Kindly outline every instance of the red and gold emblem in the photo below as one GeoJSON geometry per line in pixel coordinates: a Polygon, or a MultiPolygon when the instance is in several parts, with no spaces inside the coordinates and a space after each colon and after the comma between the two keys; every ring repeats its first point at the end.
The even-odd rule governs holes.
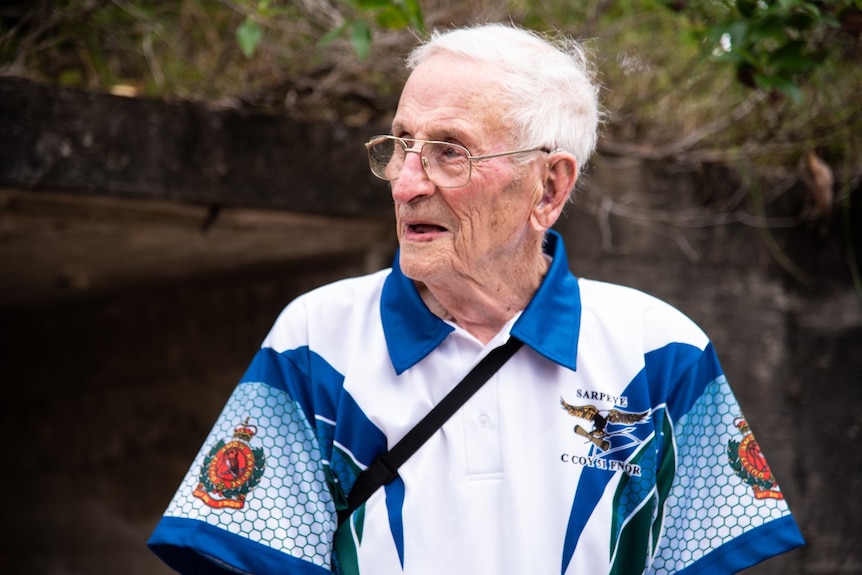
{"type": "Polygon", "coordinates": [[[780,491],[770,468],[749,426],[743,417],[737,417],[733,423],[743,435],[742,441],[729,440],[727,448],[727,453],[730,464],[736,475],[751,486],[756,499],[783,499],[783,495],[780,491]]]}
{"type": "Polygon", "coordinates": [[[257,427],[248,423],[247,419],[235,428],[232,441],[221,440],[212,448],[201,466],[200,481],[193,494],[210,507],[239,509],[243,507],[246,497],[250,490],[258,484],[265,468],[265,458],[262,448],[254,448],[249,443],[257,431],[257,427]]]}

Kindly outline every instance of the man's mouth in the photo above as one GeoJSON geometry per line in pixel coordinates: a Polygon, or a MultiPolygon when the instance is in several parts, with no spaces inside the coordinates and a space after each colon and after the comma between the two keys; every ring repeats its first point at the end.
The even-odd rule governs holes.
{"type": "Polygon", "coordinates": [[[413,233],[419,234],[423,234],[439,232],[445,232],[446,228],[438,225],[426,223],[419,223],[415,224],[410,224],[406,227],[413,233]]]}

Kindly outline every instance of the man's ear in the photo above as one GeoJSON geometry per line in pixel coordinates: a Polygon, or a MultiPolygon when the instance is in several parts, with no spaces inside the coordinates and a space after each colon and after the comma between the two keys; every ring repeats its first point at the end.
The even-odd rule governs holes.
{"type": "Polygon", "coordinates": [[[569,198],[577,179],[577,161],[569,152],[557,151],[550,154],[547,161],[543,182],[542,194],[533,210],[533,223],[541,232],[551,228],[560,216],[569,198]]]}

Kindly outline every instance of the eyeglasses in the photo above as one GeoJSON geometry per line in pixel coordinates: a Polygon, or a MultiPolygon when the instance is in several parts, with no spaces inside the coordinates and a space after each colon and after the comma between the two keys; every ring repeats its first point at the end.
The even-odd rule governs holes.
{"type": "Polygon", "coordinates": [[[470,180],[473,162],[504,156],[540,151],[550,153],[548,148],[535,148],[510,151],[478,156],[471,155],[468,149],[458,144],[449,142],[399,138],[391,135],[374,136],[366,145],[371,172],[378,178],[388,181],[396,180],[401,174],[408,153],[415,153],[419,155],[423,169],[432,183],[441,188],[456,188],[466,186],[470,180]]]}

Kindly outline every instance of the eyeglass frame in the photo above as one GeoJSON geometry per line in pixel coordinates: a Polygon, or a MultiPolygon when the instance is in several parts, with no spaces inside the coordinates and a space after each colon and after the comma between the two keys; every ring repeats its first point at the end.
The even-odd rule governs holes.
{"type": "Polygon", "coordinates": [[[479,161],[512,155],[541,151],[550,154],[561,150],[544,147],[529,148],[475,156],[464,146],[460,144],[438,140],[427,140],[411,138],[402,138],[397,136],[380,134],[372,137],[365,145],[369,159],[369,166],[373,175],[381,180],[391,182],[397,180],[403,170],[403,163],[398,177],[390,179],[376,173],[374,169],[374,163],[371,156],[371,148],[383,140],[389,140],[400,142],[404,147],[405,161],[407,153],[416,153],[420,158],[423,170],[430,181],[440,188],[454,189],[467,186],[470,182],[472,175],[472,166],[474,161],[479,161]],[[468,163],[468,171],[465,183],[455,186],[443,186],[433,181],[432,177],[429,171],[430,167],[427,158],[421,154],[426,144],[442,144],[459,148],[465,152],[468,163]],[[408,139],[414,144],[409,148],[407,144],[408,139]],[[417,143],[422,143],[417,149],[417,143]]]}

